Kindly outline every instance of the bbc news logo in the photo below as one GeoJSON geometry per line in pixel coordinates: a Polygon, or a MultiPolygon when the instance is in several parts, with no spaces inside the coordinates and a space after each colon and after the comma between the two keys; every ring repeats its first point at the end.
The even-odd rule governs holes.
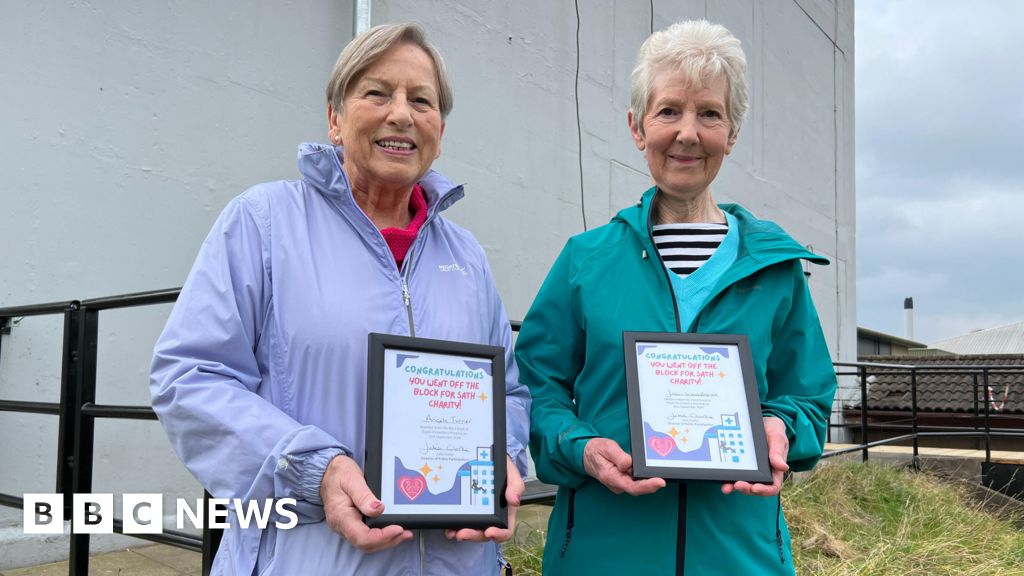
{"type": "MultiPolygon", "coordinates": [[[[196,499],[193,506],[188,500],[178,498],[175,507],[176,526],[178,530],[186,529],[186,522],[194,528],[202,529],[207,518],[209,528],[229,528],[227,505],[232,505],[240,528],[249,528],[251,524],[260,529],[266,529],[272,522],[277,529],[290,529],[298,523],[297,513],[292,508],[297,503],[294,498],[253,500],[210,498],[204,510],[203,499],[196,499]]],[[[96,493],[92,494],[73,494],[71,532],[77,534],[110,534],[114,532],[113,525],[115,507],[113,494],[96,493]]],[[[123,534],[151,534],[163,532],[163,496],[159,494],[126,494],[122,496],[121,517],[123,534]]],[[[25,534],[63,534],[65,529],[63,494],[36,493],[24,495],[23,521],[25,534]]]]}

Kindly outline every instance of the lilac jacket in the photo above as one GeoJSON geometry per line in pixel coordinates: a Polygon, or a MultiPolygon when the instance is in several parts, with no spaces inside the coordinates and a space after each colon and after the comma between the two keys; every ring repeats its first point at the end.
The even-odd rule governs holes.
{"type": "Polygon", "coordinates": [[[362,464],[364,451],[367,333],[411,334],[410,317],[403,296],[403,280],[407,282],[415,336],[497,345],[506,348],[507,446],[521,473],[525,476],[530,395],[519,382],[508,321],[482,248],[470,233],[439,215],[463,195],[463,190],[432,170],[421,179],[429,214],[411,249],[404,280],[382,235],[354,201],[343,166],[342,148],[304,143],[299,149],[300,180],[258,184],[229,203],[205,241],[156,347],[151,372],[152,404],[178,455],[201,484],[215,497],[262,500],[290,497],[298,500],[299,525],[290,529],[241,529],[233,511],[214,565],[213,574],[498,574],[499,550],[495,544],[451,543],[437,530],[416,531],[414,540],[382,552],[361,553],[327,526],[319,493],[320,480],[330,459],[341,452],[362,464]]]}

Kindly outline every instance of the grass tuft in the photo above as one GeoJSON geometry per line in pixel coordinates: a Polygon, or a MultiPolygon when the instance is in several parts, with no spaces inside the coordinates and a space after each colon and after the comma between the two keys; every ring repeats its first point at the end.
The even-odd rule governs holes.
{"type": "Polygon", "coordinates": [[[506,559],[513,567],[513,573],[517,576],[542,576],[542,560],[546,536],[545,530],[529,528],[525,531],[517,530],[515,541],[503,545],[503,553],[506,559]]]}

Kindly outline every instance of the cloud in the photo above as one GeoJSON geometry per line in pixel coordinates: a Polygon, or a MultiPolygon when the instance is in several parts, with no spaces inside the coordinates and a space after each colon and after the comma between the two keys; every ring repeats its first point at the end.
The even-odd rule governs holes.
{"type": "Polygon", "coordinates": [[[932,174],[935,178],[956,175],[995,179],[1017,178],[1017,142],[1024,127],[1024,75],[1019,74],[1024,45],[1018,25],[1024,18],[1024,2],[955,3],[943,1],[913,2],[858,2],[856,18],[856,88],[858,153],[867,150],[871,174],[896,177],[909,171],[932,174]]]}
{"type": "Polygon", "coordinates": [[[856,56],[858,325],[903,335],[903,297],[914,296],[917,310],[916,339],[927,342],[1024,319],[1024,183],[1018,143],[1024,131],[1024,75],[1017,74],[1024,51],[1024,37],[1017,28],[1024,17],[1024,3],[988,2],[967,4],[944,1],[858,2],[856,14],[856,56]]]}
{"type": "Polygon", "coordinates": [[[928,341],[954,336],[974,329],[1004,324],[1024,317],[1024,268],[1022,254],[1024,250],[1024,183],[999,187],[958,179],[933,190],[931,197],[908,195],[858,197],[858,324],[902,335],[902,303],[904,297],[913,296],[918,310],[918,339],[928,341]]]}

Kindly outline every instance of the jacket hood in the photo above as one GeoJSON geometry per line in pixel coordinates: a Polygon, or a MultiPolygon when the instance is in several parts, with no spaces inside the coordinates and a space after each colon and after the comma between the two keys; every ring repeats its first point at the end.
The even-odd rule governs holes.
{"type": "MultiPolygon", "coordinates": [[[[298,150],[298,168],[305,180],[309,183],[321,194],[344,204],[355,204],[347,174],[343,171],[344,153],[343,147],[317,143],[302,143],[298,150]]],[[[431,169],[418,181],[425,193],[429,213],[434,213],[444,210],[464,196],[463,187],[455,185],[445,177],[431,169]]]]}
{"type": "MultiPolygon", "coordinates": [[[[829,260],[823,256],[813,253],[797,242],[779,226],[773,222],[759,219],[738,204],[718,204],[722,210],[734,216],[739,224],[740,244],[737,262],[750,258],[762,264],[774,263],[792,259],[804,259],[819,265],[829,265],[829,260]]],[[[621,221],[637,234],[647,251],[652,254],[656,251],[648,233],[648,224],[652,205],[657,191],[655,186],[644,193],[640,201],[636,204],[619,211],[612,221],[621,221]]]]}

